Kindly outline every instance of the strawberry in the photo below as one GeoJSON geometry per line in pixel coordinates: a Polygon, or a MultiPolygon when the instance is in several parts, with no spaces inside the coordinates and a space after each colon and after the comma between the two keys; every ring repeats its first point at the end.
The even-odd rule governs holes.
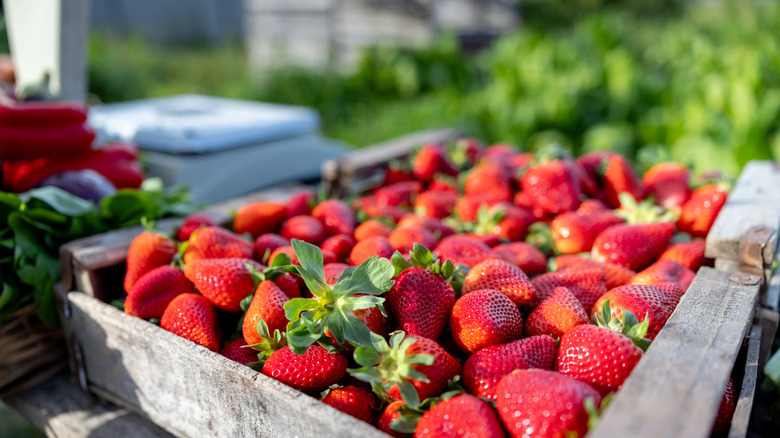
{"type": "Polygon", "coordinates": [[[272,252],[268,260],[272,262],[276,259],[275,258],[283,254],[290,260],[290,264],[299,265],[300,263],[296,255],[292,246],[290,244],[285,246],[279,247],[272,252]]]}
{"type": "Polygon", "coordinates": [[[426,191],[419,194],[415,201],[414,208],[416,213],[422,216],[440,219],[451,215],[458,201],[458,194],[444,191],[426,191]]]}
{"type": "Polygon", "coordinates": [[[344,386],[329,390],[327,394],[321,399],[322,402],[340,411],[356,418],[369,424],[374,424],[376,415],[375,412],[379,409],[380,403],[376,396],[369,390],[354,386],[344,386]]]}
{"type": "Polygon", "coordinates": [[[301,296],[301,292],[297,277],[291,274],[283,274],[273,280],[277,287],[282,290],[283,293],[291,299],[294,298],[298,298],[301,296]]]}
{"type": "Polygon", "coordinates": [[[625,285],[611,290],[601,297],[592,308],[592,314],[594,318],[603,311],[605,303],[609,303],[610,313],[608,319],[616,318],[621,321],[626,310],[637,316],[638,320],[642,322],[647,321],[648,327],[646,335],[649,339],[654,339],[663,327],[675,309],[683,293],[681,289],[670,285],[660,288],[655,285],[625,285]]]}
{"type": "Polygon", "coordinates": [[[498,395],[497,402],[497,411],[504,425],[512,437],[546,437],[585,436],[588,430],[589,414],[586,405],[597,406],[601,403],[601,396],[594,388],[587,384],[556,372],[545,370],[530,369],[515,371],[503,378],[498,384],[496,391],[498,395]]]}
{"type": "Polygon", "coordinates": [[[600,210],[592,213],[568,212],[558,215],[550,224],[555,246],[558,251],[563,254],[572,254],[590,251],[597,236],[603,231],[609,227],[623,222],[621,218],[609,210],[600,210]]]}
{"type": "Polygon", "coordinates": [[[323,269],[326,282],[329,286],[334,286],[337,282],[344,270],[350,266],[343,263],[331,263],[329,264],[324,264],[323,269]]]}
{"type": "Polygon", "coordinates": [[[649,285],[661,283],[673,283],[678,285],[683,290],[687,290],[695,277],[695,273],[691,270],[672,260],[659,260],[654,263],[633,277],[630,283],[635,284],[649,285]]]}
{"type": "Polygon", "coordinates": [[[413,160],[412,165],[413,174],[415,178],[423,182],[432,182],[437,174],[443,174],[453,176],[457,175],[457,170],[447,157],[444,146],[439,144],[430,144],[421,148],[413,160]]]}
{"type": "Polygon", "coordinates": [[[217,226],[218,224],[208,215],[201,213],[196,213],[186,217],[177,232],[177,241],[182,242],[187,241],[193,232],[202,227],[207,226],[217,226]]]}
{"type": "Polygon", "coordinates": [[[690,198],[682,207],[681,213],[677,223],[679,230],[688,233],[693,237],[706,237],[720,211],[726,202],[727,196],[727,192],[721,188],[714,184],[710,184],[697,189],[692,193],[690,198]]]}
{"type": "Polygon", "coordinates": [[[470,239],[474,241],[480,242],[489,247],[497,245],[501,243],[501,241],[498,237],[490,234],[466,233],[462,233],[457,236],[463,238],[470,239]]]}
{"type": "Polygon", "coordinates": [[[582,155],[576,159],[576,164],[582,169],[595,181],[600,185],[604,185],[604,172],[610,159],[618,154],[611,151],[592,151],[582,155]]]}
{"type": "Polygon", "coordinates": [[[427,188],[428,191],[442,191],[454,193],[458,193],[457,181],[451,177],[445,177],[439,176],[434,179],[434,181],[429,184],[427,188]]]}
{"type": "Polygon", "coordinates": [[[449,381],[461,372],[461,365],[438,344],[434,341],[418,335],[408,336],[403,332],[396,332],[390,338],[389,344],[381,335],[371,333],[371,346],[363,345],[356,348],[354,354],[355,361],[362,367],[348,370],[351,375],[361,380],[370,382],[375,389],[397,400],[402,400],[410,407],[414,409],[418,408],[421,400],[440,394],[446,389],[449,381]]]}
{"type": "Polygon", "coordinates": [[[438,256],[440,260],[449,261],[456,265],[460,264],[472,267],[485,260],[490,259],[495,259],[496,255],[492,252],[490,248],[482,242],[460,236],[454,235],[441,240],[434,252],[438,256]]]}
{"type": "Polygon", "coordinates": [[[621,205],[619,198],[619,193],[626,193],[632,196],[634,200],[638,201],[644,198],[646,189],[633,168],[626,158],[618,154],[614,154],[608,159],[604,175],[604,196],[606,204],[615,209],[621,205]]]}
{"type": "Polygon", "coordinates": [[[286,216],[289,218],[301,215],[311,215],[312,206],[316,203],[316,199],[313,193],[307,191],[303,191],[292,196],[286,201],[286,216]]]}
{"type": "Polygon", "coordinates": [[[481,208],[486,207],[491,207],[502,201],[501,198],[484,197],[475,195],[471,196],[468,195],[458,198],[453,211],[454,215],[462,222],[473,222],[477,220],[481,208]]]}
{"type": "Polygon", "coordinates": [[[359,198],[352,203],[352,207],[357,211],[361,211],[364,216],[371,219],[380,219],[395,223],[399,221],[408,211],[398,206],[388,205],[379,205],[373,196],[368,196],[361,198],[359,198]]]}
{"type": "Polygon", "coordinates": [[[434,248],[437,242],[432,232],[426,228],[418,226],[410,226],[406,227],[399,227],[392,231],[388,237],[389,242],[395,250],[405,254],[412,250],[414,244],[417,243],[427,248],[434,248]]]}
{"type": "Polygon", "coordinates": [[[485,152],[485,146],[478,140],[471,138],[460,138],[453,143],[452,146],[451,154],[454,158],[454,162],[470,167],[477,163],[484,154],[485,152]]]}
{"type": "Polygon", "coordinates": [[[256,238],[253,245],[253,253],[252,258],[261,263],[268,263],[271,259],[270,255],[277,249],[281,247],[290,245],[290,240],[275,233],[266,233],[256,238]]]}
{"type": "Polygon", "coordinates": [[[674,244],[670,246],[659,256],[658,260],[672,260],[696,273],[699,268],[707,263],[705,252],[706,241],[703,239],[697,239],[691,241],[674,244]]]}
{"type": "Polygon", "coordinates": [[[386,237],[390,235],[393,229],[389,225],[382,221],[374,219],[370,219],[357,226],[354,232],[354,237],[357,242],[371,237],[380,236],[386,237]]]}
{"type": "Polygon", "coordinates": [[[124,281],[124,288],[126,292],[130,292],[134,285],[142,276],[156,267],[169,264],[173,259],[177,251],[176,244],[172,240],[150,231],[144,231],[133,239],[128,250],[127,259],[127,266],[124,281]]]}
{"type": "Polygon", "coordinates": [[[527,275],[518,267],[500,259],[488,259],[474,266],[466,276],[462,289],[464,294],[483,289],[493,289],[507,296],[516,306],[523,306],[532,303],[536,298],[536,291],[527,275]]]}
{"type": "Polygon", "coordinates": [[[587,199],[582,202],[576,211],[580,213],[590,213],[598,211],[608,210],[608,207],[601,200],[595,199],[587,199]]]}
{"type": "Polygon", "coordinates": [[[239,208],[236,213],[233,224],[233,230],[238,234],[249,233],[253,239],[263,234],[267,233],[276,232],[287,216],[287,209],[285,205],[277,202],[267,201],[259,201],[239,208]]]}
{"type": "Polygon", "coordinates": [[[263,342],[263,335],[272,335],[277,329],[280,333],[285,332],[288,321],[283,305],[291,299],[271,280],[264,280],[258,284],[243,320],[242,327],[243,339],[250,345],[259,344],[263,342]],[[258,321],[262,319],[266,327],[262,330],[258,330],[258,321]]]}
{"type": "Polygon", "coordinates": [[[240,304],[243,299],[252,293],[255,287],[248,265],[258,269],[262,268],[255,260],[244,258],[217,258],[213,259],[196,260],[185,265],[184,274],[196,287],[200,293],[219,309],[230,312],[239,312],[241,308],[240,304]]]}
{"type": "Polygon", "coordinates": [[[525,332],[526,336],[548,335],[555,339],[559,339],[562,335],[578,325],[589,323],[588,314],[578,299],[566,287],[556,287],[545,300],[530,313],[526,321],[525,332]]]}
{"type": "Polygon", "coordinates": [[[325,230],[322,224],[316,219],[311,216],[300,215],[290,218],[285,221],[281,228],[280,235],[286,239],[299,239],[318,246],[325,238],[325,230]]]}
{"type": "Polygon", "coordinates": [[[464,185],[464,192],[466,196],[479,197],[499,200],[500,201],[511,201],[513,196],[511,181],[507,174],[503,170],[500,166],[487,164],[478,167],[471,170],[466,178],[464,185]]]}
{"type": "Polygon", "coordinates": [[[725,434],[728,430],[731,424],[732,417],[735,409],[734,388],[734,384],[732,379],[730,376],[726,384],[723,395],[712,430],[711,436],[720,436],[725,434]]]}
{"type": "Polygon", "coordinates": [[[311,393],[318,392],[337,382],[345,375],[348,363],[346,358],[340,354],[329,353],[326,349],[318,345],[311,345],[301,354],[296,354],[288,345],[272,353],[265,362],[262,369],[263,374],[300,391],[311,393]]]}
{"type": "Polygon", "coordinates": [[[343,201],[335,199],[330,199],[322,202],[315,207],[312,212],[312,216],[321,222],[324,227],[327,236],[342,234],[353,235],[356,227],[356,218],[354,213],[343,201]]]}
{"type": "Polygon", "coordinates": [[[349,258],[350,265],[358,265],[362,263],[366,260],[374,256],[388,259],[392,256],[394,249],[386,237],[382,236],[375,236],[357,242],[350,253],[349,258]]]}
{"type": "Polygon", "coordinates": [[[674,222],[657,222],[632,225],[626,224],[613,225],[599,234],[594,242],[591,254],[593,259],[597,261],[613,263],[635,271],[646,267],[661,254],[667,246],[674,232],[674,222]]]}
{"type": "Polygon", "coordinates": [[[225,345],[218,353],[223,356],[244,365],[259,361],[258,360],[257,352],[250,348],[248,348],[246,343],[243,338],[237,338],[225,345]]]}
{"type": "Polygon", "coordinates": [[[411,170],[400,161],[394,161],[390,162],[385,172],[385,176],[384,178],[383,185],[390,185],[398,182],[409,181],[414,181],[414,176],[412,175],[411,170]]]}
{"type": "Polygon", "coordinates": [[[552,160],[530,167],[523,175],[521,181],[522,191],[529,194],[535,206],[547,213],[558,214],[576,209],[580,202],[581,189],[577,176],[571,171],[571,167],[563,160],[552,160]]]}
{"type": "Polygon", "coordinates": [[[456,233],[451,227],[450,227],[441,222],[441,220],[435,218],[431,218],[410,213],[405,215],[399,220],[398,225],[399,227],[414,226],[422,226],[432,232],[437,239],[445,238],[456,233]]]}
{"type": "Polygon", "coordinates": [[[459,348],[467,353],[473,353],[487,346],[505,343],[522,337],[523,323],[522,317],[516,305],[505,295],[495,290],[485,289],[470,292],[464,295],[455,302],[450,314],[450,327],[452,335],[459,348]]]}
{"type": "Polygon", "coordinates": [[[218,351],[221,337],[216,308],[203,296],[191,293],[185,293],[174,298],[166,308],[161,319],[160,326],[164,329],[198,344],[212,351],[218,351]]]}
{"type": "Polygon", "coordinates": [[[513,242],[505,244],[501,244],[493,247],[492,250],[499,258],[508,262],[518,267],[529,276],[541,274],[547,271],[547,259],[540,251],[533,246],[525,242],[513,242]]]}
{"type": "Polygon", "coordinates": [[[402,412],[407,405],[401,401],[394,401],[386,406],[378,420],[376,426],[379,430],[391,436],[398,438],[405,436],[405,434],[392,429],[394,422],[402,416],[402,412]]]}
{"type": "Polygon", "coordinates": [[[548,222],[552,219],[542,207],[538,205],[529,193],[523,192],[517,192],[513,200],[513,204],[526,210],[530,211],[536,220],[548,222]]]}
{"type": "Polygon", "coordinates": [[[467,394],[460,394],[438,403],[420,418],[414,435],[415,438],[473,437],[496,438],[502,438],[506,436],[496,413],[490,405],[475,397],[467,394]]]}
{"type": "Polygon", "coordinates": [[[199,260],[215,258],[251,258],[254,251],[253,244],[247,241],[235,234],[225,229],[218,227],[204,227],[193,233],[188,242],[183,257],[185,264],[199,260]]]}
{"type": "Polygon", "coordinates": [[[409,206],[413,205],[414,200],[419,193],[423,190],[423,185],[418,181],[408,181],[406,182],[399,182],[394,184],[381,187],[373,194],[378,206],[409,206]]]}
{"type": "Polygon", "coordinates": [[[690,170],[682,164],[670,162],[663,162],[653,166],[645,172],[642,179],[643,183],[646,187],[648,196],[654,197],[656,203],[669,209],[679,209],[686,202],[690,195],[690,181],[691,177],[690,170]]]}
{"type": "Polygon", "coordinates": [[[322,242],[321,249],[324,251],[329,251],[334,254],[338,262],[344,262],[348,260],[349,255],[356,243],[355,239],[350,236],[344,234],[340,234],[329,237],[322,242]]]}
{"type": "Polygon", "coordinates": [[[196,293],[195,288],[180,269],[169,265],[162,265],[148,272],[136,282],[125,300],[125,312],[130,315],[136,316],[144,319],[161,318],[168,304],[177,296],[184,293],[196,293]]]}
{"type": "Polygon", "coordinates": [[[520,240],[526,237],[529,228],[535,220],[534,216],[529,210],[518,207],[506,202],[499,202],[490,207],[482,206],[476,214],[477,223],[474,228],[475,233],[492,235],[497,238],[512,241],[520,240]]]}
{"type": "Polygon", "coordinates": [[[582,257],[578,255],[564,255],[555,258],[555,263],[558,269],[562,270],[568,267],[575,267],[597,268],[602,270],[606,277],[606,286],[607,290],[629,283],[631,279],[636,273],[629,269],[610,263],[604,263],[595,261],[591,259],[582,257]]]}
{"type": "Polygon", "coordinates": [[[463,368],[463,384],[476,396],[496,401],[496,386],[503,377],[515,370],[520,369],[534,368],[551,369],[555,360],[556,350],[556,343],[550,336],[542,335],[514,341],[509,343],[496,345],[484,348],[469,356],[463,368]]]}
{"type": "Polygon", "coordinates": [[[547,299],[554,290],[559,287],[565,287],[579,300],[585,309],[591,309],[600,296],[607,292],[604,271],[598,268],[572,267],[551,272],[535,277],[531,282],[537,293],[537,303],[547,299]]]}

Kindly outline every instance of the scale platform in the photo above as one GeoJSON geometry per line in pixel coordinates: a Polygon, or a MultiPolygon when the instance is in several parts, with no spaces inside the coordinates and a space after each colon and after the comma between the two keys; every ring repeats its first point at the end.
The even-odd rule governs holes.
{"type": "Polygon", "coordinates": [[[350,148],[343,143],[322,137],[320,133],[320,119],[317,112],[308,108],[195,95],[178,96],[95,106],[90,108],[89,123],[98,131],[98,142],[120,140],[134,143],[144,152],[142,157],[148,176],[159,176],[167,186],[187,185],[195,201],[219,202],[273,185],[293,181],[307,181],[319,178],[322,162],[344,155],[350,148]]]}

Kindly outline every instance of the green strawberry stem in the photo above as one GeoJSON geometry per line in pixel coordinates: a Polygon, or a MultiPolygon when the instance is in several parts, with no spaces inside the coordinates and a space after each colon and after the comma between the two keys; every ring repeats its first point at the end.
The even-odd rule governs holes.
{"type": "Polygon", "coordinates": [[[646,314],[644,320],[640,323],[635,315],[631,312],[627,310],[623,311],[621,319],[612,316],[609,300],[607,300],[603,303],[601,313],[596,313],[595,318],[598,326],[620,333],[627,337],[645,352],[652,341],[645,337],[649,328],[649,314],[646,314]]]}
{"type": "Polygon", "coordinates": [[[369,335],[371,330],[361,321],[352,315],[352,311],[376,307],[385,315],[383,306],[384,298],[379,296],[392,287],[394,272],[393,267],[389,260],[375,256],[368,259],[359,266],[345,269],[338,281],[332,288],[326,283],[321,250],[316,246],[293,238],[292,245],[301,266],[291,265],[278,268],[300,275],[314,298],[294,298],[285,303],[284,308],[289,322],[287,326],[287,343],[296,354],[303,354],[309,346],[317,342],[332,351],[349,342],[356,345],[369,345],[371,341],[369,335]],[[333,345],[326,334],[327,329],[338,345],[333,345]]]}
{"type": "Polygon", "coordinates": [[[615,210],[616,215],[624,219],[629,224],[636,224],[675,221],[677,220],[676,213],[655,204],[653,198],[648,198],[641,202],[637,202],[631,194],[621,192],[618,196],[621,205],[619,209],[615,210]]]}

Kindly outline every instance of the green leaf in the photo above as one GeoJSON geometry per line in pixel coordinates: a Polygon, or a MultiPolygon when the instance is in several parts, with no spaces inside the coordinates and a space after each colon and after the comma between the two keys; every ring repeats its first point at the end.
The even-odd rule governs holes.
{"type": "Polygon", "coordinates": [[[289,321],[293,322],[299,319],[301,312],[317,308],[319,304],[316,299],[300,298],[293,298],[286,302],[283,306],[285,310],[285,315],[289,321]]]}
{"type": "Polygon", "coordinates": [[[254,297],[254,294],[251,294],[241,300],[240,305],[243,312],[247,312],[248,309],[254,297]]]}
{"type": "Polygon", "coordinates": [[[405,415],[403,414],[395,419],[390,423],[390,429],[397,432],[404,434],[413,434],[421,417],[418,413],[417,415],[411,414],[405,415]]]}
{"type": "Polygon", "coordinates": [[[398,275],[406,269],[413,266],[411,263],[409,263],[399,251],[395,251],[391,258],[394,267],[396,277],[398,275]]]}
{"type": "Polygon", "coordinates": [[[20,199],[24,202],[27,203],[34,199],[40,200],[50,206],[54,211],[67,216],[78,216],[96,209],[95,205],[91,202],[75,196],[64,190],[53,186],[44,187],[33,189],[20,195],[20,199]]]}
{"type": "Polygon", "coordinates": [[[403,380],[397,383],[403,400],[411,409],[417,409],[420,405],[420,400],[417,391],[411,383],[407,381],[403,380]]]}
{"type": "Polygon", "coordinates": [[[353,354],[355,361],[360,365],[364,367],[372,367],[381,363],[382,358],[379,352],[375,349],[370,346],[366,345],[361,345],[356,348],[353,354]]]}
{"type": "Polygon", "coordinates": [[[347,340],[358,345],[371,345],[370,330],[367,325],[357,318],[352,316],[348,316],[346,321],[343,323],[344,335],[347,340]]]}
{"type": "Polygon", "coordinates": [[[413,249],[411,255],[412,263],[416,266],[425,267],[429,267],[433,260],[433,256],[429,249],[422,245],[418,243],[413,243],[413,249]]]}
{"type": "Polygon", "coordinates": [[[334,287],[334,292],[340,295],[352,295],[356,293],[362,293],[374,295],[379,295],[390,289],[394,283],[392,279],[395,274],[395,270],[389,260],[373,256],[366,260],[346,279],[342,276],[334,287]]]}
{"type": "Polygon", "coordinates": [[[323,334],[321,333],[312,332],[308,326],[300,325],[292,330],[290,330],[288,325],[287,338],[288,345],[295,354],[300,355],[304,353],[309,346],[317,342],[323,334]]]}
{"type": "Polygon", "coordinates": [[[337,313],[331,313],[325,316],[322,321],[325,327],[330,331],[331,335],[339,345],[343,345],[349,339],[345,333],[346,317],[343,313],[339,312],[337,313]]]}
{"type": "Polygon", "coordinates": [[[290,265],[291,261],[291,259],[289,255],[285,253],[281,253],[277,254],[271,262],[269,266],[276,267],[288,265],[290,265]]]}
{"type": "Polygon", "coordinates": [[[338,308],[343,311],[351,311],[363,309],[367,309],[380,306],[386,300],[382,297],[370,295],[363,295],[361,296],[354,296],[339,300],[345,302],[343,304],[339,304],[338,308]]]}
{"type": "Polygon", "coordinates": [[[316,246],[297,239],[292,239],[291,244],[302,268],[309,273],[311,277],[319,283],[325,284],[326,282],[323,266],[323,259],[321,250],[316,246]]]}

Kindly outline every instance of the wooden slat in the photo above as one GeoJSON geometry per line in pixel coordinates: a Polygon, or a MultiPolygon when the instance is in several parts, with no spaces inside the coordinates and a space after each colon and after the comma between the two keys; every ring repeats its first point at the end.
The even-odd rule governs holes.
{"type": "Polygon", "coordinates": [[[148,420],[123,408],[96,400],[80,391],[77,386],[70,381],[67,375],[61,374],[56,377],[34,388],[3,400],[7,404],[17,411],[35,426],[45,432],[47,436],[61,438],[113,438],[120,437],[159,438],[171,437],[171,435],[148,420]]]}
{"type": "Polygon", "coordinates": [[[714,420],[724,387],[752,318],[758,295],[759,277],[742,274],[740,280],[733,278],[738,275],[703,267],[665,326],[606,410],[600,422],[590,433],[589,437],[603,438],[621,436],[629,430],[633,438],[683,437],[690,438],[707,437],[714,420]]]}
{"type": "MultiPolygon", "coordinates": [[[[780,165],[767,161],[751,161],[744,168],[736,184],[707,237],[706,256],[713,259],[721,258],[733,260],[739,260],[739,247],[740,239],[747,230],[755,226],[763,226],[778,230],[780,225],[780,165]]],[[[764,263],[771,261],[776,249],[778,232],[763,250],[764,263]]]]}
{"type": "Polygon", "coordinates": [[[761,341],[763,337],[761,325],[753,325],[748,338],[748,345],[744,373],[741,385],[741,389],[738,395],[735,411],[732,418],[732,422],[729,433],[729,438],[742,438],[747,436],[748,428],[756,389],[759,366],[759,353],[761,341]]]}
{"type": "Polygon", "coordinates": [[[332,437],[388,437],[371,426],[335,410],[319,401],[139,318],[132,317],[84,293],[71,292],[66,295],[70,305],[70,317],[62,319],[66,335],[78,344],[86,364],[86,375],[90,388],[125,407],[142,412],[155,422],[179,437],[278,437],[309,436],[332,437]]]}

